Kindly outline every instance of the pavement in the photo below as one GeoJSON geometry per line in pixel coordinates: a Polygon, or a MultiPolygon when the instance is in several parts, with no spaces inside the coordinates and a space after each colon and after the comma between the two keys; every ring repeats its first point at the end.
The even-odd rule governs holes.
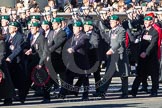
{"type": "MultiPolygon", "coordinates": [[[[82,94],[80,93],[78,97],[75,97],[71,95],[68,95],[67,98],[63,99],[55,99],[52,92],[51,93],[51,102],[47,104],[43,104],[41,103],[42,99],[42,97],[33,97],[34,91],[32,90],[31,89],[24,104],[19,103],[21,102],[15,101],[14,102],[12,106],[2,106],[2,102],[0,102],[0,108],[77,108],[75,107],[82,108],[162,108],[162,84],[160,84],[160,87],[158,93],[158,97],[150,97],[149,94],[144,93],[146,92],[138,92],[138,94],[136,98],[133,98],[130,94],[128,98],[124,99],[120,98],[121,92],[119,91],[121,87],[121,81],[119,77],[114,77],[110,86],[110,87],[107,92],[105,100],[98,97],[93,97],[92,94],[95,91],[93,82],[95,81],[91,78],[90,81],[91,87],[89,95],[89,100],[87,101],[82,101],[81,98],[82,94]]],[[[131,86],[133,82],[134,78],[135,77],[129,77],[129,90],[131,90],[131,86]]],[[[148,80],[149,86],[148,88],[151,89],[151,81],[149,81],[148,80]]],[[[83,92],[82,88],[79,92],[83,92]]]]}

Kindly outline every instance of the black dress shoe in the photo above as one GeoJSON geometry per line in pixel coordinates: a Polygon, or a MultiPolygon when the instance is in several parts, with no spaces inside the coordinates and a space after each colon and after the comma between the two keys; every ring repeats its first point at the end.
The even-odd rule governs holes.
{"type": "Polygon", "coordinates": [[[123,94],[119,97],[124,98],[128,98],[128,95],[127,94],[123,94]]]}
{"type": "Polygon", "coordinates": [[[131,97],[136,97],[136,93],[134,93],[131,91],[127,92],[131,95],[133,96],[131,97]]]}
{"type": "Polygon", "coordinates": [[[22,105],[23,104],[25,103],[25,98],[23,97],[14,97],[15,102],[16,101],[20,101],[22,105]]]}
{"type": "Polygon", "coordinates": [[[138,91],[142,91],[140,92],[144,91],[144,92],[148,93],[148,89],[143,87],[138,91]]]}
{"type": "Polygon", "coordinates": [[[97,92],[92,94],[94,95],[92,96],[97,97],[102,97],[100,98],[105,99],[105,93],[97,92]]]}
{"type": "Polygon", "coordinates": [[[23,99],[18,100],[22,103],[20,104],[24,104],[25,102],[25,100],[23,99]]]}
{"type": "Polygon", "coordinates": [[[6,98],[4,101],[3,105],[12,105],[12,98],[6,98]]]}
{"type": "Polygon", "coordinates": [[[70,94],[75,95],[77,98],[79,93],[80,92],[75,91],[71,91],[70,94]]]}
{"type": "Polygon", "coordinates": [[[3,104],[4,106],[8,106],[12,105],[12,99],[10,98],[6,99],[5,99],[3,104]]]}
{"type": "Polygon", "coordinates": [[[88,96],[86,97],[82,97],[82,101],[86,101],[89,100],[88,96]]]}
{"type": "Polygon", "coordinates": [[[106,93],[96,92],[92,94],[94,95],[92,96],[96,97],[100,97],[104,94],[106,93]]]}
{"type": "Polygon", "coordinates": [[[86,93],[83,93],[82,100],[85,101],[89,100],[87,91],[86,93]]]}
{"type": "Polygon", "coordinates": [[[59,93],[58,95],[57,95],[59,99],[65,99],[66,95],[64,94],[59,93]]]}
{"type": "Polygon", "coordinates": [[[49,99],[45,99],[40,103],[50,103],[50,100],[49,99]]]}
{"type": "Polygon", "coordinates": [[[12,103],[8,103],[10,102],[6,103],[3,103],[3,106],[8,106],[12,105],[12,103]]]}
{"type": "Polygon", "coordinates": [[[153,97],[157,97],[159,95],[156,93],[151,93],[150,96],[153,97]]]}

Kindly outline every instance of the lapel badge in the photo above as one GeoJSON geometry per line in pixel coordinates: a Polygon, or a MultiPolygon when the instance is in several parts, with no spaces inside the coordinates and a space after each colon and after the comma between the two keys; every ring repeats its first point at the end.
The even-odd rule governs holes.
{"type": "Polygon", "coordinates": [[[37,51],[38,49],[38,44],[35,45],[36,49],[37,51]]]}
{"type": "Polygon", "coordinates": [[[15,49],[14,45],[10,45],[9,49],[10,47],[10,50],[14,51],[13,50],[15,49]]]}

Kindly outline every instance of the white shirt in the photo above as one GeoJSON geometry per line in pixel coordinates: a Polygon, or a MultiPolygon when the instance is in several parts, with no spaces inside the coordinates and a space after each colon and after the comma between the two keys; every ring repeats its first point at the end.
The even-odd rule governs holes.
{"type": "Polygon", "coordinates": [[[9,42],[11,39],[13,39],[13,37],[17,34],[15,33],[11,34],[10,35],[9,42]]]}
{"type": "Polygon", "coordinates": [[[3,27],[5,32],[7,32],[8,26],[4,26],[6,27],[3,27]]]}
{"type": "Polygon", "coordinates": [[[55,34],[56,33],[62,28],[57,28],[59,29],[55,30],[55,34]]]}
{"type": "Polygon", "coordinates": [[[45,33],[45,37],[46,39],[50,30],[47,30],[45,33]]]}

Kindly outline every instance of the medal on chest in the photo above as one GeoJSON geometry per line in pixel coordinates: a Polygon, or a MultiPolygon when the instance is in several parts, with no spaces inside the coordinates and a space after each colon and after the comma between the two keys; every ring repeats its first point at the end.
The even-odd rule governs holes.
{"type": "Polygon", "coordinates": [[[151,41],[152,37],[152,35],[148,35],[148,31],[143,37],[144,40],[151,41]]]}
{"type": "Polygon", "coordinates": [[[48,39],[47,41],[49,45],[50,41],[50,40],[48,39]]]}
{"type": "Polygon", "coordinates": [[[117,34],[111,34],[111,39],[116,39],[117,38],[117,34]]]}
{"type": "Polygon", "coordinates": [[[10,45],[9,47],[12,52],[15,48],[14,45],[10,45]]]}
{"type": "Polygon", "coordinates": [[[35,44],[36,51],[37,50],[39,49],[38,44],[35,44]]]}

